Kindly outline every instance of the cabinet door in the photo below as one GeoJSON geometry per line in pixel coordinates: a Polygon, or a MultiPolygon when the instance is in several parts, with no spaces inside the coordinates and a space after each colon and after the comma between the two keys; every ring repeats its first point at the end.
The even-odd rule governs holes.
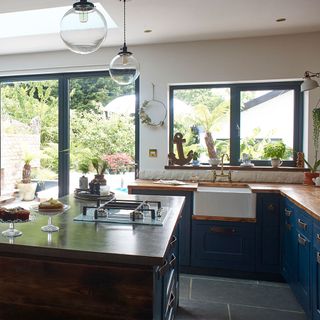
{"type": "Polygon", "coordinates": [[[230,269],[244,271],[254,271],[255,251],[255,224],[251,223],[212,221],[194,221],[192,223],[192,243],[191,264],[195,267],[210,267],[224,269],[230,269]]]}
{"type": "Polygon", "coordinates": [[[280,197],[276,194],[258,194],[257,199],[257,251],[256,270],[259,272],[264,272],[279,273],[280,269],[280,197]]]}
{"type": "Polygon", "coordinates": [[[293,287],[294,291],[295,291],[299,301],[303,307],[306,312],[309,313],[311,309],[311,275],[310,268],[311,248],[310,241],[306,237],[299,233],[297,233],[297,241],[296,239],[297,247],[297,269],[296,273],[297,281],[297,285],[293,287]]]}
{"type": "Polygon", "coordinates": [[[313,249],[313,255],[311,260],[312,266],[312,301],[313,319],[316,320],[320,320],[320,251],[316,249],[313,249]]]}
{"type": "Polygon", "coordinates": [[[193,192],[189,192],[166,190],[133,189],[133,194],[145,194],[155,195],[178,196],[185,196],[186,198],[184,207],[182,213],[182,217],[179,224],[179,262],[181,266],[190,266],[190,242],[191,224],[191,220],[193,204],[193,192]]]}
{"type": "Polygon", "coordinates": [[[294,222],[294,215],[295,213],[292,207],[289,206],[285,203],[281,213],[281,229],[282,237],[281,241],[282,255],[281,253],[282,259],[281,267],[282,271],[282,274],[288,283],[292,286],[296,281],[296,272],[297,256],[296,252],[297,244],[297,239],[294,222]]]}

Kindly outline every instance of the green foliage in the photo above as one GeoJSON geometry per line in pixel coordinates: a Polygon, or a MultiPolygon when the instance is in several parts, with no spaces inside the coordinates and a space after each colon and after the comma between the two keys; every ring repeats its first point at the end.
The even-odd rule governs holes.
{"type": "Polygon", "coordinates": [[[312,166],[304,157],[303,159],[304,161],[310,170],[311,173],[315,173],[320,165],[320,160],[315,160],[314,164],[312,166]]]}
{"type": "Polygon", "coordinates": [[[83,159],[83,161],[82,159],[80,163],[79,161],[78,168],[83,174],[87,174],[90,170],[90,165],[89,161],[87,161],[83,159]]]}
{"type": "Polygon", "coordinates": [[[194,151],[196,152],[193,152],[193,158],[192,159],[196,161],[197,159],[198,161],[199,156],[198,152],[194,151]]]}
{"type": "Polygon", "coordinates": [[[317,161],[317,156],[319,148],[320,127],[320,108],[315,108],[312,110],[313,128],[313,143],[315,150],[315,158],[317,161]]]}
{"type": "Polygon", "coordinates": [[[264,155],[266,158],[277,159],[283,159],[284,155],[286,151],[286,145],[282,142],[274,142],[272,143],[268,143],[264,148],[264,155]]]}
{"type": "Polygon", "coordinates": [[[97,175],[101,175],[104,174],[108,166],[107,162],[104,160],[100,158],[92,158],[91,161],[92,165],[96,171],[97,175]]]}

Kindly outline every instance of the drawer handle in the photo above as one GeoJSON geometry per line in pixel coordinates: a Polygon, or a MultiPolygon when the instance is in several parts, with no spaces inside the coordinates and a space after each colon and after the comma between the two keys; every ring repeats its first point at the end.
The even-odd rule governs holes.
{"type": "Polygon", "coordinates": [[[172,239],[169,245],[170,245],[170,246],[172,249],[175,245],[177,241],[177,237],[174,235],[173,234],[172,239]]]}
{"type": "Polygon", "coordinates": [[[159,266],[158,273],[158,278],[162,277],[165,274],[169,267],[168,261],[166,259],[164,263],[160,268],[159,266]]]}
{"type": "Polygon", "coordinates": [[[269,204],[267,207],[268,211],[274,212],[275,211],[275,207],[274,204],[269,204]]]}
{"type": "Polygon", "coordinates": [[[308,241],[299,234],[298,235],[298,243],[303,246],[305,246],[307,242],[308,241]]]}
{"type": "Polygon", "coordinates": [[[175,255],[173,254],[172,253],[171,258],[169,264],[171,268],[174,268],[176,266],[176,262],[177,260],[175,255]]]}
{"type": "Polygon", "coordinates": [[[286,216],[289,217],[292,215],[292,211],[286,208],[284,210],[286,216]]]}
{"type": "Polygon", "coordinates": [[[317,252],[317,263],[320,264],[320,252],[317,252]]]}
{"type": "Polygon", "coordinates": [[[168,304],[168,307],[173,308],[174,306],[175,298],[175,294],[174,296],[173,292],[171,292],[170,297],[168,304]]]}
{"type": "Polygon", "coordinates": [[[320,234],[317,233],[316,236],[317,241],[320,241],[320,234]]]}
{"type": "Polygon", "coordinates": [[[285,225],[287,230],[291,231],[292,225],[291,224],[286,222],[285,225]]]}
{"type": "Polygon", "coordinates": [[[307,224],[305,223],[300,219],[298,219],[298,225],[304,230],[308,229],[307,228],[307,224]]]}
{"type": "Polygon", "coordinates": [[[210,230],[211,233],[226,234],[233,234],[237,231],[236,230],[235,228],[228,228],[213,226],[215,227],[211,227],[210,230]]]}

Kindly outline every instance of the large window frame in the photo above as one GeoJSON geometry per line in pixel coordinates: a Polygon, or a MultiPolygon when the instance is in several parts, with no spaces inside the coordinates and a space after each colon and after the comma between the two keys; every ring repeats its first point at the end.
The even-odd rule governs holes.
{"type": "MultiPolygon", "coordinates": [[[[58,137],[59,141],[58,152],[58,179],[59,197],[61,197],[69,194],[70,164],[70,127],[69,80],[77,78],[110,76],[108,71],[96,71],[92,72],[83,72],[61,73],[44,74],[0,77],[0,95],[2,84],[9,82],[35,81],[54,80],[58,80],[58,137]]],[[[140,102],[139,98],[140,84],[139,76],[135,82],[135,97],[136,95],[135,109],[135,172],[139,172],[139,137],[140,123],[138,115],[140,102]]],[[[2,142],[0,138],[0,148],[2,142]]],[[[1,163],[1,154],[0,156],[0,165],[1,163]]],[[[1,111],[0,113],[0,121],[1,119],[1,111]]]]}
{"type": "MultiPolygon", "coordinates": [[[[201,84],[179,85],[170,85],[169,90],[169,151],[173,153],[174,119],[174,90],[199,89],[226,88],[230,88],[230,165],[239,166],[240,164],[240,136],[239,132],[240,122],[240,108],[241,92],[243,91],[256,90],[294,90],[294,121],[293,144],[294,156],[292,161],[283,161],[283,166],[295,167],[296,163],[297,151],[303,151],[303,116],[304,112],[303,107],[304,105],[303,94],[300,89],[302,81],[287,81],[285,82],[270,82],[248,83],[216,84],[201,84]]],[[[253,163],[257,166],[269,166],[271,162],[263,160],[254,160],[253,163]]]]}

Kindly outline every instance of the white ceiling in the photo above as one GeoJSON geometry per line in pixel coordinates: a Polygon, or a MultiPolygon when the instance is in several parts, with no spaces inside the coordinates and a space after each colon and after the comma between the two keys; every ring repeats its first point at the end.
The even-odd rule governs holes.
{"type": "MultiPolygon", "coordinates": [[[[265,36],[320,31],[320,0],[127,0],[127,40],[128,46],[135,45],[215,39],[225,39],[243,37],[265,36]],[[287,21],[279,23],[274,20],[284,17],[287,21]],[[152,33],[144,33],[145,29],[151,29],[152,33]]],[[[1,39],[0,54],[4,54],[58,50],[64,50],[65,47],[58,34],[47,34],[49,35],[27,36],[1,39]]],[[[0,2],[0,13],[30,10],[64,6],[71,6],[74,1],[66,0],[10,0],[0,2]]],[[[110,29],[104,46],[121,46],[122,42],[123,8],[123,3],[118,0],[98,0],[120,28],[110,29]]],[[[28,23],[37,24],[36,20],[28,23]]],[[[38,25],[39,31],[42,25],[38,25]]]]}

